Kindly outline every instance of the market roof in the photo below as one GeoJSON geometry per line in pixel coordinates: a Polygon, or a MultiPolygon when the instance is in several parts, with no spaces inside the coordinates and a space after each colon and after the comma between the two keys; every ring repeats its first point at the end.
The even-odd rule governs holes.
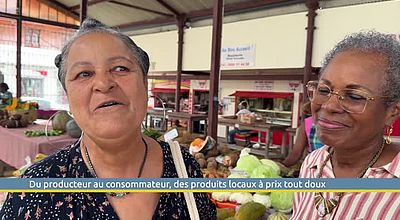
{"type": "MultiPolygon", "coordinates": [[[[118,27],[125,32],[131,32],[137,30],[168,25],[175,25],[177,17],[183,15],[187,18],[187,22],[191,22],[211,18],[213,10],[213,0],[182,0],[180,1],[174,0],[94,0],[88,0],[87,16],[97,19],[110,26],[118,27]]],[[[225,15],[234,15],[291,5],[299,5],[301,11],[305,11],[304,0],[225,0],[225,15]]],[[[80,4],[81,0],[39,0],[42,2],[55,7],[62,9],[79,17],[80,4]]],[[[243,20],[247,18],[242,17],[243,20]]]]}
{"type": "MultiPolygon", "coordinates": [[[[164,31],[176,30],[177,17],[184,15],[186,19],[187,26],[193,27],[198,26],[210,25],[213,11],[213,6],[214,0],[113,0],[88,0],[88,16],[99,20],[108,25],[118,27],[122,31],[130,35],[141,34],[164,31]],[[203,21],[210,20],[207,22],[203,21]]],[[[305,5],[306,0],[224,0],[224,23],[276,15],[283,14],[308,11],[305,5]]],[[[62,10],[79,20],[80,4],[81,0],[38,0],[41,2],[62,10]]],[[[319,4],[321,8],[325,8],[359,4],[371,2],[371,0],[320,0],[319,4]]]]}

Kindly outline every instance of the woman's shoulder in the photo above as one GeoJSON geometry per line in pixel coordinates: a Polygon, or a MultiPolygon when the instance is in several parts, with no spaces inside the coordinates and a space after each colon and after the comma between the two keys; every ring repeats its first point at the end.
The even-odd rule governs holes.
{"type": "Polygon", "coordinates": [[[303,165],[312,166],[318,164],[325,159],[329,152],[328,153],[329,147],[326,145],[324,145],[324,146],[315,150],[311,152],[306,156],[304,160],[303,165]]]}
{"type": "Polygon", "coordinates": [[[69,148],[63,149],[54,154],[50,155],[42,160],[35,163],[28,168],[21,177],[24,178],[41,178],[52,177],[56,178],[61,177],[67,177],[67,172],[70,167],[74,161],[78,162],[80,157],[79,150],[79,145],[73,144],[69,148]]]}
{"type": "Polygon", "coordinates": [[[391,176],[398,178],[400,178],[400,152],[398,151],[394,151],[393,154],[395,154],[391,156],[388,163],[382,166],[387,172],[391,174],[391,176]]]}

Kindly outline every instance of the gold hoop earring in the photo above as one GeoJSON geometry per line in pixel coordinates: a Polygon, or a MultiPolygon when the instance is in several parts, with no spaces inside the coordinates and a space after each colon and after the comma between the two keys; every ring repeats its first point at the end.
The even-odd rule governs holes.
{"type": "Polygon", "coordinates": [[[387,136],[385,140],[386,144],[390,144],[392,143],[391,136],[392,132],[393,134],[393,125],[392,125],[388,128],[387,129],[387,136]]]}

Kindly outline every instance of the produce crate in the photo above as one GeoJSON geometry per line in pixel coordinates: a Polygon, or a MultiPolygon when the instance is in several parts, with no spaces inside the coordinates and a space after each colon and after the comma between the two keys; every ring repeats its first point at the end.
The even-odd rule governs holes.
{"type": "Polygon", "coordinates": [[[256,116],[252,114],[243,114],[245,115],[240,115],[239,120],[242,123],[251,124],[255,122],[256,120],[256,116]]]}

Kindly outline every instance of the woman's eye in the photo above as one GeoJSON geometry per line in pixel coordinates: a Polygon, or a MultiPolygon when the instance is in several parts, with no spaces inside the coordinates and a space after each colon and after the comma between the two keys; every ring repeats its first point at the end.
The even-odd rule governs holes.
{"type": "Polygon", "coordinates": [[[79,73],[76,78],[84,78],[89,77],[93,75],[91,72],[87,71],[83,71],[79,73]]]}
{"type": "Polygon", "coordinates": [[[358,100],[356,101],[361,100],[366,100],[366,97],[362,96],[362,95],[352,92],[348,92],[347,94],[346,92],[346,97],[353,100],[358,100]]]}
{"type": "Polygon", "coordinates": [[[112,71],[119,72],[129,72],[129,69],[123,66],[118,66],[113,68],[112,67],[112,71]]]}
{"type": "Polygon", "coordinates": [[[317,87],[317,92],[322,95],[329,95],[330,93],[330,89],[326,88],[320,88],[322,87],[318,88],[317,87]]]}

